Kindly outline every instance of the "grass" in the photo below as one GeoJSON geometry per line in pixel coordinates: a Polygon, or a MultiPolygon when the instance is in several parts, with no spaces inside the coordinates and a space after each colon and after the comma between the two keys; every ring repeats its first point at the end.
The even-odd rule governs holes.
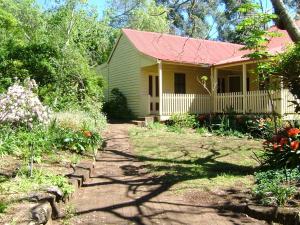
{"type": "Polygon", "coordinates": [[[143,128],[135,128],[130,131],[131,138],[134,149],[140,160],[145,161],[148,172],[154,175],[162,176],[169,182],[174,182],[173,190],[177,191],[191,189],[210,189],[232,187],[250,187],[253,183],[253,173],[258,164],[254,156],[254,151],[257,155],[262,149],[261,141],[227,136],[227,137],[213,135],[209,137],[198,133],[186,131],[174,133],[160,127],[151,129],[143,128]]]}

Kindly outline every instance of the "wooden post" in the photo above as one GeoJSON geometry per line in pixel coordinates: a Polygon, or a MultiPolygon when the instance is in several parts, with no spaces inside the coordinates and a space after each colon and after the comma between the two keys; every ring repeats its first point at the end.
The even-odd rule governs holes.
{"type": "Polygon", "coordinates": [[[284,115],[286,109],[284,107],[284,100],[285,102],[284,95],[284,91],[283,89],[284,87],[282,79],[283,79],[282,77],[280,83],[279,98],[281,99],[277,100],[277,104],[279,101],[279,107],[276,108],[278,109],[277,113],[282,116],[284,115]]]}
{"type": "Polygon", "coordinates": [[[243,69],[243,77],[242,81],[243,85],[242,84],[243,90],[243,114],[247,113],[246,112],[247,102],[247,65],[245,64],[244,63],[242,67],[243,69]]]}
{"type": "Polygon", "coordinates": [[[218,73],[218,69],[216,68],[212,68],[211,71],[211,94],[212,92],[211,101],[211,111],[212,113],[216,112],[216,106],[217,102],[216,104],[217,90],[217,85],[218,79],[217,81],[218,73]]]}
{"type": "Polygon", "coordinates": [[[163,75],[162,68],[162,61],[160,60],[158,60],[158,66],[159,82],[159,114],[160,118],[162,116],[163,102],[162,96],[163,92],[163,83],[162,85],[163,81],[162,76],[163,75]]]}

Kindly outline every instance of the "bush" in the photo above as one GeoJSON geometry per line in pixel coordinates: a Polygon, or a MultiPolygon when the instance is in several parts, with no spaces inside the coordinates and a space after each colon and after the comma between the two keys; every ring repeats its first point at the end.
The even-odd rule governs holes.
{"type": "Polygon", "coordinates": [[[127,102],[127,100],[123,93],[118,90],[120,89],[114,88],[111,92],[111,97],[110,101],[106,102],[103,106],[103,112],[106,113],[107,117],[110,119],[123,120],[127,120],[135,118],[132,112],[128,107],[127,102]]]}
{"type": "Polygon", "coordinates": [[[267,165],[273,168],[298,168],[300,161],[300,129],[293,127],[286,127],[279,130],[277,135],[272,136],[272,138],[267,139],[264,143],[265,152],[262,158],[263,162],[267,165]]]}
{"type": "Polygon", "coordinates": [[[101,112],[93,114],[90,112],[71,110],[73,111],[63,111],[55,113],[54,113],[53,117],[60,127],[67,128],[74,130],[83,130],[81,129],[90,130],[99,133],[103,131],[107,126],[106,118],[101,112]]]}
{"type": "Polygon", "coordinates": [[[0,134],[3,138],[0,142],[0,155],[9,154],[14,154],[20,156],[25,159],[29,158],[31,154],[32,148],[34,152],[34,162],[40,162],[43,153],[52,152],[63,150],[70,150],[82,154],[87,151],[91,151],[96,149],[100,147],[102,143],[102,137],[97,133],[86,129],[78,130],[74,130],[70,128],[65,128],[60,126],[54,121],[48,126],[35,126],[31,129],[24,127],[14,128],[14,129],[9,126],[0,126],[0,134]]]}
{"type": "Polygon", "coordinates": [[[300,178],[300,173],[298,169],[288,170],[280,169],[282,170],[271,170],[264,172],[259,172],[255,174],[256,184],[253,190],[254,196],[258,199],[261,204],[266,205],[278,206],[285,205],[287,201],[293,197],[296,193],[296,185],[300,178]]]}
{"type": "Polygon", "coordinates": [[[69,196],[74,190],[72,185],[70,185],[67,178],[61,175],[58,175],[46,170],[38,169],[33,170],[32,176],[30,176],[30,171],[26,168],[21,168],[15,178],[2,182],[0,186],[2,193],[16,193],[14,194],[23,193],[27,193],[34,192],[42,190],[46,188],[55,186],[59,188],[62,192],[64,197],[69,196]]]}
{"type": "Polygon", "coordinates": [[[196,124],[196,117],[194,115],[186,114],[188,113],[183,114],[175,113],[177,114],[172,114],[169,121],[168,122],[169,125],[181,128],[194,128],[196,124]]]}
{"type": "Polygon", "coordinates": [[[241,134],[247,134],[255,138],[264,138],[272,136],[274,132],[274,121],[267,115],[236,115],[231,113],[229,114],[204,114],[196,116],[197,122],[197,127],[203,127],[220,135],[230,135],[233,133],[240,135],[241,134]]]}
{"type": "Polygon", "coordinates": [[[48,107],[43,106],[38,97],[34,92],[34,90],[37,90],[37,86],[34,80],[26,79],[23,86],[18,81],[10,87],[8,89],[7,93],[0,95],[0,123],[10,123],[16,125],[28,125],[30,128],[34,122],[47,123],[50,121],[50,111],[48,107]]]}

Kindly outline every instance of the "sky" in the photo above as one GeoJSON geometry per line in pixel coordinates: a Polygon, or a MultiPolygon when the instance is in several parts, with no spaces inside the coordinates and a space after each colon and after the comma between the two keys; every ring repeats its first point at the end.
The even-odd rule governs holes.
{"type": "MultiPolygon", "coordinates": [[[[106,4],[106,0],[88,0],[88,4],[91,6],[96,8],[100,16],[101,16],[105,8],[106,4]]],[[[41,5],[46,8],[49,8],[51,5],[55,0],[37,0],[37,2],[41,5]]]]}

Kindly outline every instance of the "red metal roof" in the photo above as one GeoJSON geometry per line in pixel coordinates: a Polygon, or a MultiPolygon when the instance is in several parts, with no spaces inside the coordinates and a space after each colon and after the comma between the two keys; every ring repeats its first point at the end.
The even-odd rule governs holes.
{"type": "MultiPolygon", "coordinates": [[[[141,31],[129,29],[122,29],[123,32],[136,48],[140,52],[144,54],[160,60],[183,63],[194,64],[221,65],[245,61],[250,59],[243,57],[248,51],[241,50],[243,45],[234,44],[226,42],[213,41],[209,40],[190,38],[167,34],[141,31]]],[[[279,37],[273,37],[268,46],[269,52],[272,54],[276,54],[282,52],[288,44],[292,43],[292,41],[285,30],[280,30],[275,26],[270,28],[270,31],[277,31],[282,35],[279,37]]],[[[300,20],[296,22],[300,27],[300,20]]]]}
{"type": "MultiPolygon", "coordinates": [[[[268,30],[273,32],[275,31],[280,34],[279,35],[278,37],[273,37],[268,44],[268,49],[269,53],[274,55],[280,53],[281,53],[285,50],[288,45],[293,43],[286,30],[281,30],[276,27],[277,26],[273,26],[268,30]]],[[[247,52],[242,52],[244,53],[237,56],[231,57],[224,60],[220,61],[214,65],[221,65],[239,62],[246,61],[247,61],[250,59],[242,56],[247,52]]],[[[295,21],[297,26],[300,27],[300,20],[296,20],[298,21],[295,21]]]]}
{"type": "Polygon", "coordinates": [[[128,29],[123,29],[123,32],[133,44],[137,49],[139,51],[144,54],[160,60],[167,61],[184,63],[193,64],[207,64],[211,65],[240,53],[239,49],[244,46],[241,45],[223,42],[198,39],[191,38],[159,33],[140,31],[128,29]]]}

